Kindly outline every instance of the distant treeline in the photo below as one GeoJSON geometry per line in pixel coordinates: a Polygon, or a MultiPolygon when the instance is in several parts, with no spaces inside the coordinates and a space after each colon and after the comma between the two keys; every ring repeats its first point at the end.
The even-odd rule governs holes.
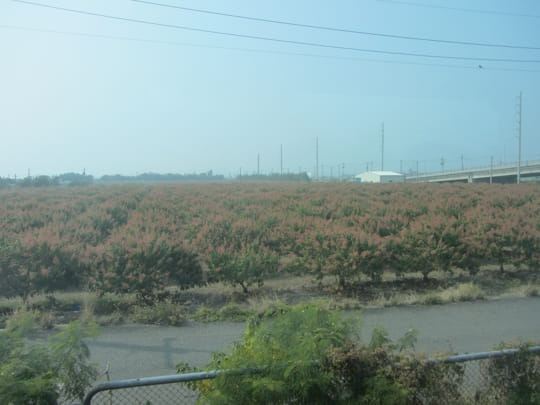
{"type": "MultiPolygon", "coordinates": [[[[135,176],[115,175],[105,175],[100,178],[96,179],[91,175],[70,172],[54,176],[49,176],[43,175],[18,179],[16,178],[0,178],[0,189],[15,187],[42,187],[66,185],[71,186],[83,186],[98,183],[130,183],[153,182],[176,182],[187,181],[191,182],[208,181],[221,181],[225,179],[223,175],[215,175],[210,171],[198,174],[178,174],[170,173],[166,174],[150,173],[143,173],[135,176]]],[[[310,181],[309,174],[305,173],[292,173],[284,174],[274,173],[266,175],[245,175],[237,176],[235,180],[247,181],[310,181]]]]}
{"type": "Polygon", "coordinates": [[[151,182],[166,182],[189,181],[215,181],[224,180],[224,175],[213,175],[212,171],[199,174],[167,174],[145,173],[135,176],[111,175],[105,175],[100,178],[96,179],[91,175],[75,173],[66,173],[56,176],[48,176],[44,175],[32,177],[29,176],[21,179],[13,178],[0,178],[0,189],[15,187],[41,187],[65,185],[72,186],[83,186],[98,183],[128,183],[151,182]]]}
{"type": "Polygon", "coordinates": [[[211,171],[199,174],[176,174],[170,173],[166,174],[146,173],[134,176],[112,175],[104,175],[98,180],[101,182],[164,182],[187,181],[209,181],[224,180],[224,175],[214,175],[212,171],[211,171]]]}
{"type": "Polygon", "coordinates": [[[20,187],[24,188],[33,187],[44,187],[64,185],[88,185],[94,182],[93,176],[89,175],[74,173],[66,173],[56,176],[49,176],[43,175],[31,177],[31,176],[19,179],[15,178],[0,178],[0,189],[15,187],[20,187]]]}
{"type": "Polygon", "coordinates": [[[236,180],[249,181],[266,181],[264,180],[271,181],[310,181],[310,178],[307,173],[303,172],[304,173],[289,173],[285,174],[273,173],[266,175],[240,175],[236,177],[236,180]]]}

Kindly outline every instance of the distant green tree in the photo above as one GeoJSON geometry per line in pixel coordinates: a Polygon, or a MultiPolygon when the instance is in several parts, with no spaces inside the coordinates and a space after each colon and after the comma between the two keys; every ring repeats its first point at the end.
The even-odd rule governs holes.
{"type": "Polygon", "coordinates": [[[157,294],[162,292],[168,285],[177,284],[181,289],[203,284],[203,276],[202,269],[196,255],[178,245],[173,245],[161,240],[153,239],[149,241],[136,241],[132,245],[117,243],[111,246],[101,257],[97,258],[97,269],[90,278],[91,288],[101,294],[108,292],[118,294],[134,293],[140,301],[150,304],[154,303],[157,294]]]}
{"type": "Polygon", "coordinates": [[[212,251],[209,256],[208,261],[210,270],[209,277],[211,282],[222,282],[234,286],[236,285],[241,287],[243,292],[247,294],[250,286],[255,285],[262,286],[265,278],[276,273],[279,265],[278,257],[274,254],[264,249],[259,244],[250,244],[236,249],[228,249],[224,251],[212,251]]]}
{"type": "Polygon", "coordinates": [[[18,240],[0,239],[0,277],[2,281],[0,285],[0,296],[10,297],[19,296],[25,301],[31,296],[40,292],[51,292],[79,286],[85,273],[85,268],[74,253],[65,250],[58,246],[54,247],[45,242],[25,247],[18,240]]]}

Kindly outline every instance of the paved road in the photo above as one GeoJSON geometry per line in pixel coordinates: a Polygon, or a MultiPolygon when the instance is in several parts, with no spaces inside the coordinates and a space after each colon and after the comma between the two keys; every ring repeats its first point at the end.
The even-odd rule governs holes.
{"type": "MultiPolygon", "coordinates": [[[[450,349],[453,353],[460,353],[490,350],[501,341],[519,337],[530,340],[540,340],[540,298],[513,298],[467,303],[458,303],[441,306],[415,306],[392,308],[367,309],[362,312],[362,338],[368,340],[374,327],[384,326],[394,340],[411,328],[416,328],[420,334],[416,348],[431,353],[450,349]]],[[[128,325],[101,328],[101,335],[97,340],[88,342],[91,352],[91,360],[99,363],[102,370],[108,362],[110,366],[110,376],[111,380],[152,376],[174,374],[176,362],[183,361],[200,366],[209,362],[212,352],[229,348],[232,342],[240,337],[244,328],[244,323],[218,322],[209,324],[193,323],[180,327],[167,327],[128,325]]]]}

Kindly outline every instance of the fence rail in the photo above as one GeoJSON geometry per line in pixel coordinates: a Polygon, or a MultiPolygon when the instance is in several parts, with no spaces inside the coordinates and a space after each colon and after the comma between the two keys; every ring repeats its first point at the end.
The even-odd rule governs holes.
{"type": "MultiPolygon", "coordinates": [[[[216,378],[221,373],[249,373],[257,371],[251,369],[238,371],[213,371],[133,379],[107,382],[94,387],[87,395],[84,400],[83,405],[111,404],[139,404],[143,405],[176,404],[194,404],[199,396],[198,392],[190,388],[187,383],[216,378]]],[[[458,388],[458,400],[455,392],[447,398],[437,398],[437,403],[446,404],[460,403],[464,402],[474,404],[491,404],[500,403],[502,393],[493,390],[493,385],[490,379],[494,377],[487,372],[486,362],[495,359],[513,358],[523,351],[522,349],[508,349],[504,350],[457,355],[444,358],[427,359],[426,363],[439,364],[462,364],[464,368],[462,381],[458,388]]],[[[527,349],[531,354],[540,355],[540,346],[535,346],[527,349]]],[[[421,403],[431,403],[430,401],[416,398],[421,403]]],[[[539,360],[535,366],[540,368],[539,360]]]]}

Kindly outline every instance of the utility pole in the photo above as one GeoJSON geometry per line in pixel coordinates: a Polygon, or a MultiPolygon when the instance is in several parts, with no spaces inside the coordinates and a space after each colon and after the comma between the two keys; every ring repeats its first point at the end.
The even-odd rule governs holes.
{"type": "Polygon", "coordinates": [[[418,183],[419,179],[418,180],[419,173],[419,162],[417,159],[416,164],[416,180],[418,183]]]}
{"type": "Polygon", "coordinates": [[[342,179],[346,178],[345,177],[344,168],[345,170],[345,163],[342,163],[342,179]]]}
{"type": "Polygon", "coordinates": [[[461,158],[461,169],[463,172],[464,168],[464,158],[462,153],[461,158]]]}
{"type": "Polygon", "coordinates": [[[318,142],[318,137],[316,137],[316,170],[315,172],[316,176],[315,176],[318,181],[319,179],[319,159],[318,142]]]}
{"type": "Polygon", "coordinates": [[[520,179],[521,157],[521,152],[522,130],[522,92],[520,91],[519,99],[518,114],[518,154],[517,175],[517,184],[520,184],[520,179]]]}
{"type": "Polygon", "coordinates": [[[384,122],[382,123],[381,136],[381,171],[384,171],[384,122]]]}
{"type": "Polygon", "coordinates": [[[260,154],[258,154],[257,157],[257,174],[259,177],[260,173],[260,154]]]}
{"type": "Polygon", "coordinates": [[[403,160],[400,160],[400,173],[403,173],[403,160]]]}
{"type": "Polygon", "coordinates": [[[493,182],[493,156],[491,156],[490,163],[490,184],[494,183],[493,182]]]}
{"type": "Polygon", "coordinates": [[[283,147],[281,143],[280,148],[280,175],[283,176],[283,147]]]}

